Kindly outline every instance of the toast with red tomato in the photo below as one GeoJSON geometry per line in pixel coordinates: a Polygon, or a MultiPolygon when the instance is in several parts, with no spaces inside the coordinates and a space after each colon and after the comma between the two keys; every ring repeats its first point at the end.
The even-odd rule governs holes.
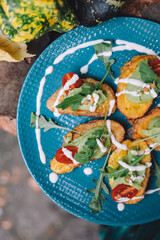
{"type": "Polygon", "coordinates": [[[109,85],[105,84],[101,84],[101,87],[96,89],[92,92],[93,88],[101,83],[91,78],[80,79],[77,74],[73,73],[68,73],[63,76],[62,82],[62,87],[55,92],[47,101],[47,107],[49,110],[54,112],[56,117],[56,113],[63,114],[80,116],[99,117],[104,117],[107,110],[111,115],[116,109],[116,100],[115,95],[112,89],[109,85]],[[60,105],[60,107],[56,106],[60,105]],[[84,95],[84,99],[83,96],[81,96],[84,95]],[[100,90],[100,95],[99,93],[100,90]]]}
{"type": "Polygon", "coordinates": [[[123,202],[127,204],[134,204],[138,202],[143,199],[145,190],[147,185],[150,174],[151,159],[151,155],[149,152],[147,153],[148,146],[145,141],[137,142],[140,139],[134,141],[126,140],[121,143],[125,144],[128,148],[128,150],[124,150],[117,148],[113,152],[109,158],[108,163],[108,172],[109,182],[112,189],[111,195],[114,201],[119,202],[123,202]],[[127,169],[131,167],[131,170],[127,169]]]}
{"type": "MultiPolygon", "coordinates": [[[[118,87],[116,97],[117,95],[117,107],[120,111],[123,114],[129,119],[134,119],[142,117],[148,110],[151,106],[155,97],[156,99],[157,91],[157,87],[154,80],[155,76],[160,77],[160,61],[157,56],[149,55],[144,55],[140,56],[135,56],[121,68],[121,74],[118,80],[118,87]],[[145,83],[146,77],[147,76],[149,77],[145,83]],[[130,79],[130,83],[126,81],[130,79]],[[145,64],[147,60],[149,62],[146,64],[145,64]],[[147,64],[148,66],[148,73],[147,70],[147,64]],[[153,81],[151,80],[153,75],[153,81]],[[143,80],[142,78],[143,75],[143,80]]],[[[158,79],[157,83],[160,80],[158,79]]]]}
{"type": "MultiPolygon", "coordinates": [[[[53,171],[59,174],[67,173],[73,171],[75,167],[76,168],[83,164],[78,162],[76,163],[73,162],[73,158],[74,158],[76,153],[81,152],[82,152],[82,154],[80,158],[80,161],[84,156],[83,151],[80,151],[80,147],[82,149],[83,146],[87,143],[85,150],[87,151],[87,154],[90,154],[90,147],[89,143],[91,143],[93,147],[95,143],[93,138],[92,137],[91,133],[95,134],[95,130],[96,131],[102,128],[104,123],[104,120],[94,120],[87,123],[81,124],[74,129],[74,131],[68,133],[64,138],[64,142],[62,147],[57,151],[56,155],[51,161],[50,166],[53,171]],[[69,154],[67,158],[63,148],[62,152],[62,149],[63,147],[69,154]],[[68,144],[65,143],[68,138],[69,140],[68,144]]],[[[100,138],[101,144],[101,149],[105,150],[102,147],[102,143],[106,150],[104,151],[99,153],[100,150],[98,146],[96,147],[92,156],[98,156],[95,158],[96,157],[92,157],[88,160],[91,161],[100,158],[107,154],[110,147],[114,150],[115,146],[110,139],[110,136],[107,129],[106,127],[103,137],[100,138]]],[[[122,142],[124,137],[125,131],[124,129],[119,123],[112,120],[109,120],[111,125],[110,124],[111,131],[115,138],[117,142],[122,142]]],[[[98,133],[97,131],[96,134],[98,133]]]]}

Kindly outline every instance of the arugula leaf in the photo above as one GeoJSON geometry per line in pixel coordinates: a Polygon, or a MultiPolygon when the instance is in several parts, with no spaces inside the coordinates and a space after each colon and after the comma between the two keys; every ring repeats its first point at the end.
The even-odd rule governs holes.
{"type": "Polygon", "coordinates": [[[58,125],[51,119],[47,120],[43,115],[37,116],[36,114],[32,112],[31,115],[30,126],[32,127],[36,127],[36,119],[38,116],[38,128],[44,128],[44,132],[48,131],[49,130],[54,128],[65,129],[65,130],[77,132],[78,131],[71,130],[68,128],[63,127],[58,125]]]}
{"type": "Polygon", "coordinates": [[[82,96],[78,94],[75,95],[70,97],[66,97],[61,103],[56,106],[56,108],[62,108],[62,110],[63,110],[71,106],[72,106],[72,110],[74,111],[78,109],[79,105],[80,105],[82,100],[83,100],[84,96],[82,96]]]}
{"type": "Polygon", "coordinates": [[[96,130],[93,135],[92,138],[90,138],[86,141],[84,146],[83,147],[81,152],[75,154],[74,156],[75,160],[81,163],[81,164],[85,164],[89,162],[91,159],[97,146],[97,140],[96,142],[97,137],[98,139],[102,136],[103,132],[102,130],[96,130]]]}
{"type": "Polygon", "coordinates": [[[145,61],[141,61],[138,67],[139,69],[140,74],[141,76],[141,80],[146,83],[154,83],[152,82],[157,81],[158,76],[156,75],[158,74],[154,73],[154,71],[150,68],[148,64],[148,60],[143,60],[145,61]]]}
{"type": "MultiPolygon", "coordinates": [[[[100,176],[98,180],[96,182],[93,178],[93,182],[97,183],[96,184],[96,187],[92,189],[86,191],[89,193],[94,194],[93,198],[92,199],[89,204],[89,207],[93,210],[91,211],[95,214],[99,212],[100,211],[102,211],[102,208],[101,201],[105,201],[107,200],[102,191],[102,190],[107,194],[109,194],[109,189],[105,181],[104,182],[104,177],[101,173],[100,176]]],[[[108,153],[104,164],[102,168],[103,172],[104,171],[110,154],[111,150],[111,148],[110,148],[108,153]]]]}
{"type": "Polygon", "coordinates": [[[115,60],[113,59],[109,59],[112,55],[112,51],[113,43],[111,40],[111,43],[103,43],[103,42],[94,46],[95,51],[98,58],[103,62],[107,72],[107,74],[109,74],[114,81],[115,79],[113,77],[111,69],[111,66],[114,64],[115,60]]]}
{"type": "MultiPolygon", "coordinates": [[[[157,178],[156,181],[155,186],[158,188],[160,188],[160,167],[154,157],[155,156],[152,156],[155,168],[154,176],[157,178]]],[[[158,194],[160,194],[160,191],[158,191],[158,194]]]]}

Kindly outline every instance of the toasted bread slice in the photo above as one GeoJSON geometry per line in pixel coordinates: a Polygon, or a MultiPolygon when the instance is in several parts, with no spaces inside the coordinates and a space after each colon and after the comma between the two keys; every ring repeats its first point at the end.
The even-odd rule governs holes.
{"type": "MultiPolygon", "coordinates": [[[[104,120],[94,120],[87,123],[81,124],[74,129],[74,130],[79,132],[80,133],[70,132],[67,134],[72,137],[72,141],[73,140],[81,135],[82,135],[87,131],[93,128],[95,128],[103,125],[104,120]]],[[[51,169],[55,172],[61,174],[65,173],[70,172],[75,168],[80,166],[82,164],[67,164],[58,162],[54,157],[51,161],[51,169]]],[[[117,122],[111,120],[111,130],[114,135],[116,140],[119,142],[123,141],[124,136],[125,132],[124,128],[117,122]]],[[[112,151],[113,150],[115,149],[115,145],[111,144],[112,151]]],[[[91,161],[94,160],[96,159],[91,159],[91,161]]],[[[103,154],[106,155],[107,153],[103,154]]],[[[64,146],[64,143],[63,144],[64,146]]]]}
{"type": "MultiPolygon", "coordinates": [[[[118,161],[127,155],[128,151],[126,150],[119,149],[117,148],[111,155],[108,161],[108,166],[113,167],[111,168],[117,169],[119,164],[118,161]]],[[[137,140],[132,142],[131,140],[126,140],[122,142],[122,143],[127,145],[128,149],[129,149],[138,145],[141,150],[145,151],[148,147],[148,146],[145,141],[144,141],[137,143],[134,144],[138,139],[137,140]]],[[[145,178],[142,183],[142,187],[135,196],[135,197],[139,197],[143,196],[147,185],[150,173],[150,167],[149,167],[146,169],[145,178]]],[[[147,162],[151,162],[151,154],[147,154],[140,162],[140,163],[144,164],[147,162]]],[[[134,204],[143,199],[141,197],[140,199],[130,200],[124,203],[129,204],[134,204]]],[[[111,187],[113,190],[113,178],[110,178],[109,181],[111,187]]]]}
{"type": "MultiPolygon", "coordinates": [[[[133,130],[132,135],[133,139],[140,138],[146,138],[147,136],[142,133],[142,130],[144,130],[148,129],[148,127],[152,119],[154,119],[156,117],[160,117],[160,108],[158,107],[155,108],[149,112],[145,116],[140,119],[135,120],[133,123],[133,130]]],[[[151,139],[147,139],[146,141],[148,145],[150,145],[154,143],[155,142],[151,139]]],[[[160,151],[160,146],[159,146],[154,149],[156,151],[160,151]]]]}
{"type": "MultiPolygon", "coordinates": [[[[108,97],[106,101],[102,103],[96,108],[95,112],[91,112],[86,110],[80,110],[72,111],[71,107],[68,108],[63,110],[62,109],[58,109],[58,112],[62,114],[73,115],[80,116],[97,117],[104,117],[106,113],[107,109],[108,111],[110,107],[110,100],[114,100],[116,101],[115,95],[111,87],[110,87],[106,84],[102,84],[101,89],[108,94],[108,97]]],[[[47,103],[47,107],[49,110],[54,112],[54,104],[62,87],[56,91],[48,100],[47,103]]],[[[86,78],[88,79],[83,79],[81,80],[85,83],[93,83],[91,84],[99,83],[99,82],[91,78],[86,78]]],[[[65,95],[62,95],[60,98],[59,103],[63,101],[65,95]]],[[[116,102],[112,110],[112,114],[116,109],[116,102]]]]}
{"type": "MultiPolygon", "coordinates": [[[[127,96],[124,94],[123,94],[117,97],[117,108],[129,119],[134,119],[142,117],[148,110],[152,104],[153,102],[153,100],[148,102],[144,102],[139,104],[137,104],[128,100],[127,96]]],[[[140,63],[140,62],[145,60],[148,59],[149,61],[150,62],[156,59],[159,59],[155,56],[149,55],[144,55],[140,56],[135,56],[121,68],[121,72],[120,79],[123,79],[131,76],[134,72],[140,63]]],[[[118,87],[117,92],[118,93],[126,89],[127,84],[123,83],[118,83],[118,87]]]]}

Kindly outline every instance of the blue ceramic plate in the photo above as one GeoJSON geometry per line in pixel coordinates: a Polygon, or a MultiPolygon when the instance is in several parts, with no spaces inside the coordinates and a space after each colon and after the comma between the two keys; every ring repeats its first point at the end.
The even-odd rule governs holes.
{"type": "MultiPolygon", "coordinates": [[[[50,167],[50,160],[54,157],[56,152],[61,146],[63,141],[63,137],[68,131],[53,129],[47,132],[41,132],[41,140],[43,149],[46,156],[46,164],[42,164],[40,160],[35,133],[35,128],[30,128],[30,120],[31,112],[36,112],[36,99],[39,88],[40,82],[44,75],[46,68],[53,64],[55,58],[68,49],[84,42],[100,39],[109,40],[114,40],[121,39],[137,43],[149,47],[159,55],[160,43],[159,39],[160,31],[160,25],[146,20],[131,18],[116,18],[92,28],[86,28],[81,26],[61,36],[48,47],[40,56],[34,64],[27,76],[22,89],[19,100],[17,114],[17,126],[19,143],[24,160],[31,174],[42,190],[55,202],[66,210],[75,215],[84,219],[97,223],[105,225],[135,225],[151,221],[160,218],[160,197],[157,192],[151,195],[146,195],[145,199],[134,205],[126,205],[124,211],[120,212],[117,209],[117,204],[112,199],[110,195],[107,196],[108,201],[102,203],[103,211],[94,215],[89,207],[89,203],[93,194],[89,194],[85,191],[95,186],[92,179],[98,179],[99,175],[99,170],[105,161],[105,157],[101,159],[92,162],[87,165],[93,169],[93,174],[87,177],[82,170],[87,166],[82,166],[67,174],[60,175],[58,181],[54,184],[49,181],[50,167]]],[[[62,115],[58,118],[54,118],[53,113],[46,108],[46,103],[49,97],[62,85],[61,80],[64,74],[68,72],[75,72],[80,75],[80,69],[83,65],[87,64],[94,52],[93,46],[87,48],[78,50],[73,54],[67,56],[59,64],[55,65],[53,73],[47,76],[41,101],[41,106],[40,113],[44,115],[48,118],[52,118],[59,123],[68,127],[73,128],[82,123],[87,122],[92,118],[62,115]]],[[[115,52],[112,57],[117,60],[113,67],[114,77],[120,76],[120,67],[134,56],[140,54],[134,51],[115,52]]],[[[105,69],[103,63],[99,60],[97,60],[89,66],[89,72],[84,76],[88,76],[101,80],[105,74],[105,69]]],[[[126,129],[130,126],[125,118],[118,110],[110,117],[121,123],[126,129]]],[[[151,176],[148,184],[148,188],[154,188],[155,178],[151,176]]],[[[116,86],[110,78],[105,81],[116,90],[116,86]]],[[[160,153],[156,153],[156,159],[160,158],[160,153]]]]}

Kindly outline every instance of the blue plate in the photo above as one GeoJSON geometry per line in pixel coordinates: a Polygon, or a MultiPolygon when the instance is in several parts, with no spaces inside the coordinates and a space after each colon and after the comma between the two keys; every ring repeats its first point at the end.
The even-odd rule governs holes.
{"type": "MultiPolygon", "coordinates": [[[[117,204],[112,200],[110,195],[107,196],[108,201],[102,203],[103,211],[94,215],[89,207],[89,203],[93,194],[89,194],[85,191],[95,186],[92,179],[98,179],[99,175],[99,170],[104,164],[105,158],[104,158],[86,164],[93,169],[93,175],[87,176],[83,173],[83,169],[87,166],[82,166],[67,174],[60,175],[58,181],[54,184],[49,181],[50,167],[50,160],[54,157],[56,152],[61,146],[63,141],[63,137],[68,131],[53,129],[44,133],[42,129],[41,134],[41,138],[42,146],[46,156],[46,164],[42,164],[40,160],[35,133],[35,128],[30,128],[30,120],[31,112],[36,112],[36,99],[39,88],[40,82],[44,75],[46,68],[53,64],[56,57],[68,49],[88,41],[100,39],[109,40],[114,40],[121,39],[137,43],[150,48],[158,54],[160,49],[160,43],[159,39],[160,31],[160,26],[152,22],[140,19],[123,17],[121,18],[116,18],[92,28],[86,28],[81,26],[61,36],[48,47],[39,57],[32,67],[27,76],[22,88],[18,104],[17,117],[17,125],[19,145],[25,162],[32,176],[43,191],[55,202],[66,210],[75,215],[84,219],[97,223],[105,225],[135,225],[155,220],[160,218],[160,197],[157,192],[147,196],[141,201],[134,205],[125,205],[125,210],[120,213],[117,209],[117,204]]],[[[94,52],[93,46],[76,51],[75,53],[67,56],[59,64],[55,65],[53,73],[47,76],[41,101],[41,106],[40,113],[44,115],[48,118],[52,118],[61,124],[69,128],[73,128],[82,123],[87,122],[92,118],[62,115],[58,118],[54,118],[53,113],[46,108],[46,103],[49,97],[62,85],[61,80],[64,74],[68,72],[75,72],[81,76],[80,69],[83,65],[87,64],[94,52]]],[[[120,76],[120,67],[134,56],[140,54],[134,51],[115,52],[112,57],[117,60],[113,67],[114,77],[120,76]]],[[[99,60],[97,60],[89,66],[89,72],[84,76],[88,76],[101,80],[105,74],[105,69],[103,63],[99,60]]],[[[121,123],[126,129],[130,126],[125,118],[118,110],[110,117],[121,123]]],[[[154,188],[155,178],[151,176],[148,184],[148,188],[154,188]]],[[[116,86],[110,78],[105,81],[116,90],[116,86]]],[[[160,158],[160,153],[156,152],[156,159],[160,158]]]]}

